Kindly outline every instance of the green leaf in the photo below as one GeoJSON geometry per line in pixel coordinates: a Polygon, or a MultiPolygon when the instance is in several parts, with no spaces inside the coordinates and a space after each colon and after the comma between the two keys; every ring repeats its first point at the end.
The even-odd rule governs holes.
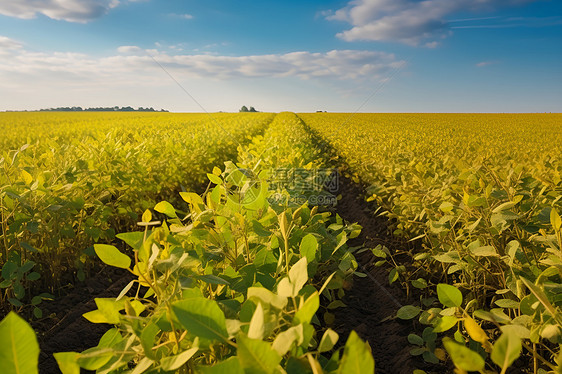
{"type": "Polygon", "coordinates": [[[272,235],[272,232],[266,229],[259,221],[255,220],[253,220],[252,223],[253,227],[253,231],[259,236],[264,237],[268,237],[272,235]]]}
{"type": "Polygon", "coordinates": [[[289,271],[289,278],[293,286],[293,296],[296,296],[308,280],[307,262],[307,258],[305,257],[299,260],[298,262],[293,265],[289,271]]]}
{"type": "Polygon", "coordinates": [[[420,308],[412,305],[408,305],[401,307],[397,312],[397,317],[404,320],[407,320],[415,318],[420,312],[421,310],[420,308]]]}
{"type": "Polygon", "coordinates": [[[491,356],[492,361],[502,368],[503,373],[520,355],[522,347],[521,340],[517,333],[513,330],[508,329],[504,331],[500,337],[496,341],[493,346],[491,356]]]}
{"type": "Polygon", "coordinates": [[[142,216],[142,222],[147,223],[151,222],[152,218],[152,214],[150,210],[148,209],[146,209],[142,216]]]}
{"type": "Polygon", "coordinates": [[[126,255],[122,253],[115,247],[111,245],[99,244],[95,244],[94,249],[96,253],[101,260],[108,265],[113,266],[118,268],[122,268],[126,269],[130,267],[131,259],[126,255]]]}
{"type": "Polygon", "coordinates": [[[138,363],[130,374],[141,374],[145,372],[146,370],[150,368],[154,362],[153,360],[147,357],[143,357],[138,363]]]}
{"type": "Polygon", "coordinates": [[[161,360],[161,366],[163,370],[170,371],[174,371],[178,369],[184,365],[198,350],[198,348],[194,347],[183,352],[177,355],[171,356],[166,357],[161,360]]]}
{"type": "Polygon", "coordinates": [[[361,340],[354,330],[350,334],[345,346],[344,351],[337,373],[342,374],[352,373],[357,374],[371,374],[375,372],[375,364],[369,345],[361,340]]]}
{"type": "Polygon", "coordinates": [[[510,209],[516,205],[518,203],[512,202],[507,202],[497,206],[494,210],[493,208],[492,213],[498,213],[503,211],[504,210],[510,209]]]}
{"type": "Polygon", "coordinates": [[[214,284],[230,285],[230,282],[229,282],[224,279],[219,277],[212,274],[206,274],[208,275],[203,275],[196,277],[199,279],[205,282],[205,283],[214,284]]]}
{"type": "Polygon", "coordinates": [[[292,346],[296,341],[297,345],[301,345],[304,339],[304,334],[303,325],[299,324],[288,329],[278,334],[272,344],[272,348],[280,355],[283,356],[290,350],[292,346]]]}
{"type": "Polygon", "coordinates": [[[500,300],[496,300],[495,303],[496,305],[502,308],[506,308],[515,309],[519,308],[519,302],[514,300],[508,299],[498,299],[500,300]]]}
{"type": "Polygon", "coordinates": [[[331,350],[335,345],[338,341],[339,337],[338,333],[329,328],[328,328],[323,335],[320,342],[318,346],[318,351],[322,353],[322,352],[326,352],[331,350]]]}
{"type": "Polygon", "coordinates": [[[207,176],[211,182],[217,185],[221,185],[223,182],[221,178],[214,174],[211,174],[207,173],[207,176]]]}
{"type": "Polygon", "coordinates": [[[143,349],[145,353],[145,356],[152,359],[156,359],[155,351],[152,350],[157,335],[160,331],[160,329],[157,325],[153,323],[149,323],[142,331],[140,338],[140,342],[143,349]]]}
{"type": "Polygon", "coordinates": [[[246,374],[251,374],[274,373],[281,360],[281,356],[273,349],[269,343],[261,340],[251,339],[240,333],[237,338],[237,342],[238,348],[237,353],[241,366],[245,371],[246,374]]]}
{"type": "Polygon", "coordinates": [[[483,247],[479,247],[472,250],[473,255],[483,257],[498,257],[499,255],[496,250],[493,246],[481,246],[483,247]]]}
{"type": "Polygon", "coordinates": [[[200,369],[202,374],[244,374],[244,370],[242,368],[238,357],[231,357],[226,360],[215,364],[212,366],[199,366],[198,368],[200,369]]]}
{"type": "Polygon", "coordinates": [[[257,298],[262,302],[269,305],[281,310],[284,309],[287,304],[288,300],[286,297],[279,296],[267,289],[262,287],[249,287],[247,293],[247,299],[253,298],[257,298]]]}
{"type": "Polygon", "coordinates": [[[77,362],[78,357],[80,353],[74,352],[61,352],[57,353],[52,354],[56,360],[60,370],[64,374],[80,374],[80,367],[77,362]]]}
{"type": "Polygon", "coordinates": [[[2,374],[28,374],[38,373],[38,369],[39,347],[35,333],[29,324],[15,313],[11,311],[0,323],[0,362],[0,366],[2,374]]]}
{"type": "Polygon", "coordinates": [[[480,371],[484,369],[485,363],[484,359],[476,352],[471,350],[465,346],[457,343],[449,338],[445,337],[443,340],[443,344],[445,348],[449,354],[452,360],[454,365],[459,369],[467,371],[480,371]]]}
{"type": "Polygon", "coordinates": [[[179,301],[172,304],[172,309],[180,323],[192,334],[199,337],[214,340],[227,341],[228,335],[226,327],[226,320],[224,314],[215,301],[201,297],[197,298],[191,298],[179,301]]]}
{"type": "Polygon", "coordinates": [[[318,243],[316,237],[312,234],[307,234],[302,240],[300,244],[300,252],[301,256],[306,257],[309,264],[314,261],[318,247],[318,243]]]}
{"type": "Polygon", "coordinates": [[[265,325],[264,320],[265,319],[264,312],[262,305],[258,301],[257,306],[251,319],[248,331],[248,337],[251,339],[258,339],[260,340],[264,338],[265,329],[265,325]]]}
{"type": "Polygon", "coordinates": [[[174,208],[170,203],[166,201],[162,201],[157,204],[154,208],[155,211],[162,213],[166,215],[171,218],[177,218],[177,216],[176,212],[174,208]]]}
{"type": "Polygon", "coordinates": [[[462,304],[462,293],[455,287],[451,285],[441,283],[437,285],[437,292],[439,300],[444,306],[449,307],[460,307],[462,304]]]}
{"type": "Polygon", "coordinates": [[[423,338],[418,335],[414,334],[409,334],[407,338],[409,343],[414,345],[423,346],[425,343],[423,339],[423,338]]]}
{"type": "Polygon", "coordinates": [[[294,323],[310,323],[310,322],[317,311],[320,305],[320,301],[318,292],[314,292],[299,308],[294,317],[294,323]]]}
{"type": "Polygon", "coordinates": [[[457,324],[458,319],[454,316],[444,316],[439,319],[437,324],[434,325],[434,327],[433,331],[437,333],[438,332],[443,332],[447,331],[457,324]]]}
{"type": "Polygon", "coordinates": [[[551,224],[556,231],[560,231],[562,227],[562,220],[560,216],[556,210],[554,209],[552,209],[550,213],[550,220],[551,224]]]}
{"type": "Polygon", "coordinates": [[[112,349],[104,347],[94,347],[81,352],[78,356],[77,361],[80,366],[85,369],[94,371],[102,367],[112,359],[114,352],[112,349]]]}

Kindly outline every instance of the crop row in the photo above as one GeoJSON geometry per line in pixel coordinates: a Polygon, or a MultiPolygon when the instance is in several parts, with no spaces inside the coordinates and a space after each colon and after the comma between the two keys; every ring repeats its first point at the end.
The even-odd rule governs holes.
{"type": "MultiPolygon", "coordinates": [[[[258,136],[247,146],[239,146],[239,163],[226,162],[224,170],[215,167],[208,177],[212,184],[202,196],[191,192],[180,192],[185,208],[163,201],[145,211],[138,225],[145,230],[117,234],[131,249],[131,256],[112,245],[94,244],[96,255],[108,265],[130,270],[135,277],[117,298],[96,298],[97,309],[83,315],[92,323],[107,323],[114,326],[100,340],[97,346],[82,352],[62,352],[54,355],[63,374],[78,373],[81,368],[102,373],[290,373],[374,373],[374,363],[368,346],[352,331],[345,345],[337,344],[339,337],[336,332],[323,326],[330,323],[332,309],[342,305],[343,284],[351,278],[357,266],[346,240],[359,234],[359,226],[346,224],[339,219],[306,204],[298,206],[290,199],[298,189],[282,187],[287,182],[271,178],[278,171],[311,170],[323,164],[302,122],[293,113],[278,114],[263,136],[258,136]],[[272,198],[279,191],[289,198],[284,200],[272,198]],[[153,220],[155,211],[165,218],[164,222],[153,220]]],[[[32,330],[16,314],[10,314],[0,324],[0,344],[18,350],[18,360],[0,362],[5,367],[31,373],[36,372],[38,349],[32,330]],[[16,339],[7,332],[17,328],[22,332],[16,339]]]]}
{"type": "MultiPolygon", "coordinates": [[[[413,346],[411,353],[435,363],[445,359],[443,347],[447,350],[457,368],[462,371],[506,370],[521,355],[530,372],[560,371],[562,367],[559,357],[562,338],[562,224],[559,214],[562,210],[562,115],[428,115],[306,114],[300,116],[314,132],[328,141],[349,168],[351,176],[367,186],[367,197],[381,207],[379,213],[387,216],[393,224],[393,234],[418,242],[417,250],[407,252],[411,263],[396,263],[389,275],[390,283],[397,281],[420,296],[420,304],[407,306],[398,311],[398,318],[417,319],[424,328],[423,334],[412,333],[409,338],[413,346]],[[448,335],[455,339],[443,338],[443,346],[436,339],[438,334],[448,335]]],[[[388,262],[398,249],[379,247],[372,250],[380,265],[388,262]]]]}
{"type": "Polygon", "coordinates": [[[31,299],[29,290],[56,290],[60,285],[62,276],[74,275],[81,280],[85,277],[93,255],[92,244],[113,241],[116,232],[130,229],[139,219],[138,212],[151,207],[164,196],[175,196],[182,189],[200,190],[206,179],[205,174],[214,165],[235,156],[238,144],[249,142],[248,136],[259,134],[273,118],[273,114],[253,114],[243,115],[213,114],[212,118],[202,114],[167,114],[83,113],[79,114],[59,113],[3,113],[0,117],[0,126],[4,135],[0,141],[3,152],[0,156],[0,222],[2,238],[0,242],[1,289],[0,303],[4,308],[8,302],[20,310],[32,304],[37,318],[42,314],[38,305],[47,294],[39,295],[31,299]]]}

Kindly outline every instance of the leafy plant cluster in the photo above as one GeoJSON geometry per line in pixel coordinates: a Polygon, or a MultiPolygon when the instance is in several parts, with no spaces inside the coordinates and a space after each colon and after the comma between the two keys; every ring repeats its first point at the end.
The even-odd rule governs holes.
{"type": "Polygon", "coordinates": [[[54,290],[59,287],[61,274],[75,273],[78,279],[84,279],[90,266],[90,258],[94,255],[92,244],[108,242],[115,238],[115,233],[132,228],[138,220],[138,212],[151,207],[164,196],[176,196],[180,188],[200,189],[206,179],[206,173],[214,164],[235,157],[238,144],[249,141],[246,136],[260,133],[272,118],[272,114],[238,115],[217,114],[213,120],[206,115],[98,113],[5,113],[0,116],[0,128],[6,129],[0,141],[2,152],[0,156],[0,223],[1,231],[0,248],[1,286],[0,304],[19,310],[31,304],[36,318],[41,316],[40,302],[53,296],[48,294],[31,295],[47,288],[54,290]]]}
{"type": "MultiPolygon", "coordinates": [[[[114,326],[100,340],[97,346],[82,352],[62,352],[54,355],[63,374],[78,373],[81,368],[102,373],[324,373],[374,373],[374,362],[368,346],[352,331],[345,344],[337,345],[339,335],[328,326],[334,322],[333,309],[344,306],[341,299],[357,265],[346,240],[360,234],[358,225],[347,225],[340,218],[306,205],[294,206],[270,203],[269,167],[248,155],[261,148],[263,160],[277,160],[303,147],[298,138],[292,143],[280,139],[305,128],[293,115],[278,115],[266,132],[273,147],[263,147],[263,138],[257,137],[248,147],[239,147],[239,163],[226,162],[224,171],[216,168],[207,176],[211,183],[203,196],[188,192],[179,193],[188,208],[183,211],[166,201],[155,204],[153,211],[146,210],[139,225],[143,230],[115,235],[132,249],[133,256],[128,256],[113,245],[95,244],[94,249],[98,257],[108,265],[130,270],[136,278],[115,298],[95,299],[97,309],[85,314],[85,318],[94,323],[107,323],[114,326]],[[164,222],[154,220],[154,212],[165,218],[164,222]]],[[[16,359],[0,359],[3,368],[35,372],[38,351],[32,330],[13,312],[0,323],[0,341],[8,347],[7,357],[15,350],[19,352],[16,359]],[[16,329],[23,332],[16,337],[8,333],[16,329]]],[[[279,161],[279,166],[291,166],[285,161],[279,161]]]]}
{"type": "Polygon", "coordinates": [[[358,115],[346,123],[346,115],[330,114],[300,115],[312,129],[329,141],[345,160],[353,177],[368,185],[368,199],[376,201],[394,225],[394,234],[418,242],[421,250],[406,252],[411,258],[410,266],[392,261],[393,252],[383,246],[373,249],[379,265],[387,263],[393,267],[389,281],[399,281],[409,290],[418,290],[421,307],[409,305],[399,311],[398,318],[415,319],[425,328],[422,335],[411,335],[412,353],[432,362],[446,359],[443,346],[459,371],[505,371],[521,354],[529,372],[561,372],[562,314],[562,245],[560,213],[562,209],[562,148],[561,115],[358,115]],[[437,334],[450,335],[455,331],[454,336],[437,340],[437,334]],[[445,293],[456,296],[444,303],[445,293]]]}

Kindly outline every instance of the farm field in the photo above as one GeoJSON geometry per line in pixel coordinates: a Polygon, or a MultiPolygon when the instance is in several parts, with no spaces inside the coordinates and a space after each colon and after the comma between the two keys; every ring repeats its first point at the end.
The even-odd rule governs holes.
{"type": "MultiPolygon", "coordinates": [[[[76,373],[83,369],[104,372],[373,373],[410,372],[508,372],[542,373],[560,371],[559,357],[562,338],[562,114],[414,114],[278,113],[211,114],[41,113],[0,113],[1,145],[0,163],[2,312],[7,315],[0,325],[0,342],[23,354],[3,361],[15,372],[51,372],[76,373]],[[45,326],[49,304],[56,304],[67,284],[81,284],[108,267],[119,269],[120,286],[113,295],[94,296],[80,321],[110,327],[86,350],[40,348],[56,354],[39,362],[35,333],[22,317],[37,326],[45,326]],[[353,315],[360,315],[374,331],[363,330],[353,315]],[[17,340],[9,335],[14,330],[22,332],[17,340]]],[[[52,337],[40,336],[42,346],[52,337]]]]}

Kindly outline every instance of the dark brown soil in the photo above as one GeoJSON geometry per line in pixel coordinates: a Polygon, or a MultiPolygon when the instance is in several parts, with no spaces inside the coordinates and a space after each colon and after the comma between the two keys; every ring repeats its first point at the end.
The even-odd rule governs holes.
{"type": "MultiPolygon", "coordinates": [[[[375,361],[376,373],[385,374],[411,374],[414,369],[422,369],[431,372],[445,372],[445,369],[438,366],[426,364],[423,360],[410,355],[409,351],[413,348],[407,340],[407,336],[415,330],[412,322],[393,318],[400,307],[411,303],[399,286],[389,285],[387,269],[374,266],[374,256],[368,251],[358,255],[359,271],[365,273],[367,277],[355,277],[351,290],[347,291],[344,301],[347,307],[336,309],[336,330],[342,338],[347,337],[351,330],[355,330],[361,338],[369,342],[375,361]]],[[[339,186],[341,198],[336,209],[338,214],[346,221],[359,223],[363,228],[361,235],[348,243],[353,246],[362,246],[373,248],[380,244],[386,245],[391,251],[396,248],[407,249],[408,243],[392,239],[388,232],[386,219],[373,215],[374,207],[365,202],[361,188],[348,179],[340,176],[339,186]]]]}
{"type": "Polygon", "coordinates": [[[93,324],[81,316],[85,313],[96,309],[94,298],[116,297],[132,278],[132,275],[125,270],[115,268],[105,267],[92,277],[81,283],[77,283],[64,294],[56,298],[54,302],[42,304],[44,315],[49,317],[32,323],[37,334],[41,350],[39,361],[39,372],[42,374],[61,373],[52,353],[73,351],[79,352],[97,345],[100,338],[110,327],[105,324],[93,324]]]}

